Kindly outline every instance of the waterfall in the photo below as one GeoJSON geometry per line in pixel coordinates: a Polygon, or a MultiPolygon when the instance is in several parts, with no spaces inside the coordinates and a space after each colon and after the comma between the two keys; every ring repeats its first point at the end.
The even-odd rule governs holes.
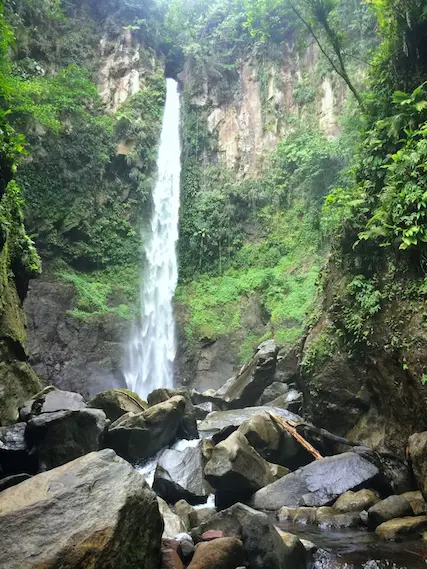
{"type": "Polygon", "coordinates": [[[180,138],[179,133],[180,111],[180,102],[177,83],[172,79],[167,79],[167,90],[160,144],[157,160],[157,179],[153,194],[153,208],[150,234],[144,245],[146,261],[142,274],[140,291],[141,311],[140,320],[134,328],[127,350],[126,366],[124,371],[128,388],[145,398],[152,390],[161,387],[173,387],[173,363],[176,351],[175,332],[172,303],[178,276],[176,246],[178,238],[178,222],[180,190],[180,138]]]}

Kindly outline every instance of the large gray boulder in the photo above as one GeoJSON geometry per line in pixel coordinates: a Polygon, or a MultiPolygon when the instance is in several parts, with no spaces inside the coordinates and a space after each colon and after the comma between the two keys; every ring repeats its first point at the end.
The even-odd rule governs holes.
{"type": "Polygon", "coordinates": [[[289,386],[285,383],[274,381],[265,389],[260,397],[257,402],[257,406],[267,405],[275,399],[279,397],[287,394],[289,390],[289,386]]]}
{"type": "Polygon", "coordinates": [[[32,451],[38,458],[40,472],[51,469],[91,452],[99,450],[106,425],[106,416],[102,410],[84,408],[79,410],[73,410],[46,412],[35,416],[27,423],[26,436],[27,442],[32,451]]]}
{"type": "Polygon", "coordinates": [[[260,345],[252,359],[242,370],[238,375],[229,379],[224,386],[217,390],[216,395],[222,398],[227,404],[229,408],[242,408],[248,406],[255,405],[257,401],[264,391],[273,381],[276,368],[278,349],[277,344],[272,340],[268,340],[260,345]]]}
{"type": "Polygon", "coordinates": [[[251,445],[262,457],[271,462],[293,469],[300,467],[312,461],[313,459],[312,455],[301,446],[291,434],[287,432],[271,410],[270,412],[262,411],[250,417],[243,422],[238,429],[247,439],[251,445]]]}
{"type": "Polygon", "coordinates": [[[245,505],[239,503],[216,514],[208,521],[191,531],[192,537],[197,540],[206,530],[220,530],[228,537],[235,537],[242,540],[245,554],[245,566],[249,569],[305,569],[305,561],[294,548],[289,548],[278,533],[266,514],[256,511],[245,505]]]}
{"type": "Polygon", "coordinates": [[[50,569],[78,568],[85,569],[111,569],[119,567],[123,569],[152,569],[159,566],[161,541],[163,526],[155,495],[146,484],[143,478],[130,464],[120,458],[110,449],[89,454],[65,465],[41,474],[4,491],[0,495],[0,532],[1,536],[0,565],[3,569],[39,569],[46,566],[50,569]]]}
{"type": "Polygon", "coordinates": [[[417,484],[419,489],[423,495],[424,498],[427,502],[427,431],[420,433],[416,433],[409,437],[408,446],[409,455],[412,463],[412,467],[415,475],[417,484]]]}
{"type": "Polygon", "coordinates": [[[235,492],[237,496],[246,493],[251,494],[276,480],[270,469],[270,464],[261,457],[251,446],[244,435],[237,430],[229,436],[226,440],[220,443],[214,448],[210,459],[205,468],[205,475],[209,483],[218,491],[230,493],[235,492]]]}
{"type": "Polygon", "coordinates": [[[372,485],[375,478],[379,476],[379,469],[368,461],[352,451],[339,455],[317,460],[265,487],[254,494],[251,503],[255,508],[263,510],[277,510],[284,506],[323,506],[334,502],[340,495],[349,490],[353,490],[372,485]]]}
{"type": "Polygon", "coordinates": [[[147,409],[148,405],[135,393],[126,389],[114,388],[99,393],[88,402],[89,407],[103,410],[109,420],[113,422],[128,412],[139,413],[147,409]]]}
{"type": "Polygon", "coordinates": [[[174,396],[166,401],[150,407],[145,411],[138,414],[130,413],[125,414],[110,426],[105,438],[105,444],[116,451],[119,455],[133,463],[152,457],[163,448],[175,441],[185,411],[185,399],[180,396],[174,396]]]}
{"type": "Polygon", "coordinates": [[[21,422],[10,426],[0,427],[0,471],[5,476],[11,476],[16,474],[25,473],[34,474],[37,470],[37,462],[36,457],[30,455],[25,438],[26,424],[21,422]]]}
{"type": "Polygon", "coordinates": [[[54,388],[47,388],[34,398],[26,402],[22,409],[20,411],[20,419],[23,421],[28,421],[32,416],[39,415],[43,413],[51,413],[68,410],[75,411],[86,408],[87,406],[82,396],[78,393],[66,391],[58,390],[54,388]]]}
{"type": "Polygon", "coordinates": [[[182,443],[186,441],[181,441],[176,448],[165,450],[158,461],[154,478],[153,489],[165,500],[169,503],[175,503],[182,499],[193,505],[206,502],[211,490],[204,477],[204,463],[202,451],[202,441],[197,441],[196,445],[193,444],[186,446],[182,443]]]}
{"type": "Polygon", "coordinates": [[[148,403],[150,407],[166,401],[172,397],[176,396],[180,396],[184,398],[185,402],[184,414],[176,436],[180,439],[196,439],[199,437],[196,419],[196,413],[189,392],[186,388],[160,388],[155,390],[148,395],[148,403]]]}

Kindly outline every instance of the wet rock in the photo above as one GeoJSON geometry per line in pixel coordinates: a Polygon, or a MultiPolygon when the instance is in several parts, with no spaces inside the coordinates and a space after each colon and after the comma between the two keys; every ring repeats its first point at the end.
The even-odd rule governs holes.
{"type": "Polygon", "coordinates": [[[288,393],[290,387],[285,383],[276,381],[267,387],[259,398],[255,405],[259,406],[268,405],[272,401],[277,398],[288,393]]]}
{"type": "Polygon", "coordinates": [[[312,524],[316,523],[316,515],[317,511],[316,508],[310,507],[285,507],[287,506],[281,508],[277,513],[277,518],[279,522],[290,521],[295,523],[308,524],[312,524]]]}
{"type": "Polygon", "coordinates": [[[0,549],[0,566],[4,569],[15,569],[49,567],[90,567],[94,569],[102,569],[107,566],[125,569],[151,569],[160,565],[160,553],[162,526],[155,495],[145,483],[142,477],[125,461],[120,459],[110,448],[99,452],[92,453],[57,468],[41,474],[4,491],[0,495],[0,530],[3,545],[0,549]],[[25,539],[17,539],[22,533],[23,526],[26,530],[25,539]]]}
{"type": "Polygon", "coordinates": [[[184,565],[177,551],[170,548],[162,547],[161,554],[162,557],[161,562],[161,569],[184,569],[184,565]]]}
{"type": "Polygon", "coordinates": [[[412,508],[414,516],[418,516],[426,513],[427,509],[427,505],[420,491],[411,491],[413,492],[408,492],[401,494],[410,504],[412,508]]]}
{"type": "Polygon", "coordinates": [[[372,485],[375,478],[379,476],[378,468],[354,452],[349,452],[339,455],[317,460],[256,492],[252,498],[251,503],[255,508],[263,510],[277,510],[284,506],[321,506],[331,503],[336,500],[338,496],[349,490],[372,485]]]}
{"type": "Polygon", "coordinates": [[[223,537],[212,541],[201,543],[197,546],[192,560],[187,569],[234,569],[243,563],[244,558],[244,554],[242,542],[238,539],[231,537],[223,537]]]}
{"type": "Polygon", "coordinates": [[[427,500],[427,431],[420,433],[416,433],[409,437],[408,446],[408,450],[416,480],[418,487],[422,494],[425,500],[427,500]]]}
{"type": "Polygon", "coordinates": [[[298,567],[306,567],[307,553],[303,545],[300,540],[296,535],[286,532],[275,526],[276,531],[277,531],[288,550],[294,565],[298,567]]]}
{"type": "Polygon", "coordinates": [[[220,530],[208,530],[204,532],[203,532],[199,539],[202,541],[211,541],[220,538],[224,537],[224,533],[220,530]]]}
{"type": "Polygon", "coordinates": [[[172,397],[176,397],[178,396],[183,397],[185,401],[184,412],[181,422],[177,432],[177,438],[182,439],[196,439],[199,437],[196,420],[196,413],[188,390],[184,388],[166,389],[168,388],[161,388],[153,391],[148,397],[148,403],[150,407],[166,401],[172,397]]]}
{"type": "Polygon", "coordinates": [[[28,473],[32,474],[37,472],[37,458],[29,455],[29,450],[25,439],[26,423],[22,422],[6,427],[0,427],[0,470],[2,470],[4,476],[9,476],[22,473],[28,473]]]}
{"type": "Polygon", "coordinates": [[[24,473],[22,474],[17,474],[0,479],[0,492],[1,492],[6,489],[21,483],[22,482],[31,478],[31,475],[24,473]]]}
{"type": "Polygon", "coordinates": [[[293,469],[300,467],[312,461],[313,457],[298,443],[294,437],[287,432],[276,418],[273,412],[262,411],[252,416],[243,422],[238,429],[247,439],[253,448],[266,460],[293,469]]]}
{"type": "Polygon", "coordinates": [[[182,555],[185,563],[188,563],[192,558],[194,554],[195,548],[193,540],[189,534],[183,533],[177,535],[175,539],[179,541],[182,555]]]}
{"type": "Polygon", "coordinates": [[[210,404],[218,409],[212,409],[212,411],[221,410],[227,410],[227,405],[223,398],[216,395],[216,391],[212,389],[201,393],[196,390],[191,390],[190,395],[192,401],[194,406],[198,406],[206,404],[210,404]]]}
{"type": "Polygon", "coordinates": [[[199,430],[201,438],[208,439],[212,438],[222,431],[227,429],[226,435],[218,440],[213,439],[216,443],[226,438],[233,432],[245,421],[251,417],[265,411],[275,414],[283,418],[296,422],[303,422],[302,418],[284,409],[268,407],[247,407],[249,408],[227,410],[210,413],[199,425],[199,430]]]}
{"type": "Polygon", "coordinates": [[[254,405],[263,392],[273,381],[277,360],[278,346],[272,339],[263,343],[258,347],[257,351],[249,363],[242,370],[238,375],[229,379],[223,387],[216,391],[216,395],[223,398],[230,408],[236,409],[254,405]]]}
{"type": "Polygon", "coordinates": [[[42,413],[50,413],[69,410],[70,411],[76,411],[87,408],[87,406],[82,396],[78,393],[53,389],[47,392],[41,392],[41,394],[35,398],[28,401],[20,411],[20,419],[23,421],[28,421],[32,416],[39,415],[42,413]]]}
{"type": "Polygon", "coordinates": [[[198,508],[194,509],[189,515],[190,527],[191,529],[197,527],[203,523],[207,522],[215,515],[216,511],[214,508],[205,507],[203,508],[198,508]]]}
{"type": "Polygon", "coordinates": [[[192,505],[205,503],[211,491],[204,477],[203,470],[204,464],[200,440],[196,445],[187,446],[181,450],[169,449],[165,450],[158,461],[154,478],[153,489],[164,499],[171,504],[183,499],[192,505]]]}
{"type": "Polygon", "coordinates": [[[374,528],[386,521],[396,518],[401,518],[413,515],[413,511],[410,503],[402,496],[393,495],[379,502],[370,508],[368,510],[368,525],[373,528],[374,528]]]}
{"type": "Polygon", "coordinates": [[[175,513],[179,516],[187,530],[191,529],[190,520],[190,515],[194,510],[192,506],[187,502],[183,499],[182,499],[175,503],[174,508],[175,513]]]}
{"type": "Polygon", "coordinates": [[[98,394],[88,402],[88,407],[96,408],[103,410],[107,417],[112,423],[120,417],[129,412],[138,413],[145,410],[148,406],[146,402],[141,399],[137,394],[125,389],[109,389],[98,394]]]}
{"type": "Polygon", "coordinates": [[[333,505],[334,510],[341,513],[352,512],[359,512],[363,510],[368,510],[372,506],[379,502],[379,499],[373,491],[368,489],[363,489],[357,492],[348,491],[341,495],[333,505]]]}
{"type": "Polygon", "coordinates": [[[213,450],[210,461],[206,464],[205,471],[205,476],[212,487],[221,492],[234,493],[238,496],[245,494],[250,495],[257,490],[274,481],[274,478],[270,470],[269,465],[249,444],[245,436],[241,433],[236,431],[225,440],[217,445],[213,450]]]}
{"type": "Polygon", "coordinates": [[[185,399],[180,396],[174,396],[166,401],[150,407],[145,411],[138,414],[130,413],[125,414],[110,426],[105,438],[105,444],[116,451],[119,455],[133,463],[152,457],[159,451],[170,444],[175,440],[184,415],[185,399]]]}
{"type": "Polygon", "coordinates": [[[303,546],[308,554],[314,554],[319,549],[317,545],[312,542],[308,540],[302,539],[300,539],[301,542],[303,546]]]}
{"type": "Polygon", "coordinates": [[[316,523],[323,528],[348,528],[360,526],[362,522],[359,513],[357,512],[337,513],[334,508],[325,507],[321,507],[317,510],[316,517],[316,523]]]}
{"type": "Polygon", "coordinates": [[[184,523],[178,515],[172,512],[171,508],[168,505],[161,497],[157,497],[158,506],[162,519],[163,517],[164,525],[163,538],[174,539],[176,535],[187,532],[187,528],[184,523]]]}
{"type": "Polygon", "coordinates": [[[282,569],[286,567],[292,567],[292,569],[304,569],[306,564],[300,565],[298,560],[293,559],[292,552],[283,541],[266,514],[256,511],[249,507],[242,504],[236,504],[231,507],[218,513],[208,522],[191,531],[194,538],[200,538],[208,529],[221,531],[228,536],[242,539],[245,555],[245,564],[248,569],[282,569]]]}
{"type": "Polygon", "coordinates": [[[427,529],[427,516],[417,516],[413,517],[399,518],[390,520],[383,523],[376,528],[375,532],[378,537],[385,540],[399,540],[408,535],[413,535],[420,534],[427,529]]]}
{"type": "Polygon", "coordinates": [[[28,445],[31,449],[31,453],[35,453],[38,458],[40,471],[48,470],[64,464],[79,457],[99,449],[106,424],[106,418],[104,412],[98,409],[85,409],[48,412],[34,416],[28,423],[26,431],[26,437],[28,445]]]}

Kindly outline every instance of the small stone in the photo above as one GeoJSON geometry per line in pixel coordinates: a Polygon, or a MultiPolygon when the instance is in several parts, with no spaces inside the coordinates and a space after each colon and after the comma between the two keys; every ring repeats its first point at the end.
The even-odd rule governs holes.
{"type": "Polygon", "coordinates": [[[224,537],[224,533],[220,530],[208,530],[202,534],[201,537],[201,541],[210,541],[224,537]]]}
{"type": "Polygon", "coordinates": [[[363,489],[357,492],[348,491],[341,495],[334,504],[333,507],[336,511],[342,513],[366,510],[376,504],[380,500],[373,491],[367,489],[363,489]]]}
{"type": "Polygon", "coordinates": [[[239,539],[231,537],[224,537],[216,539],[214,542],[208,542],[200,543],[196,548],[193,559],[187,569],[234,569],[244,561],[244,555],[243,544],[239,539]]]}
{"type": "Polygon", "coordinates": [[[413,511],[409,502],[402,496],[393,495],[377,503],[368,510],[368,525],[373,528],[374,528],[386,521],[398,518],[402,518],[413,515],[413,511]]]}

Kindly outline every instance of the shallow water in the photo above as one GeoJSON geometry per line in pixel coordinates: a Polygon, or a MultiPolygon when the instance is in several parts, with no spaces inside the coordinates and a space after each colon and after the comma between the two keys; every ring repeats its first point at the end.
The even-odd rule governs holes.
{"type": "Polygon", "coordinates": [[[275,519],[273,523],[283,530],[294,534],[303,539],[310,540],[318,546],[319,550],[315,556],[314,569],[425,569],[427,565],[427,545],[420,541],[386,542],[377,539],[374,533],[363,529],[322,529],[317,526],[310,525],[296,524],[289,522],[278,523],[275,519]]]}

